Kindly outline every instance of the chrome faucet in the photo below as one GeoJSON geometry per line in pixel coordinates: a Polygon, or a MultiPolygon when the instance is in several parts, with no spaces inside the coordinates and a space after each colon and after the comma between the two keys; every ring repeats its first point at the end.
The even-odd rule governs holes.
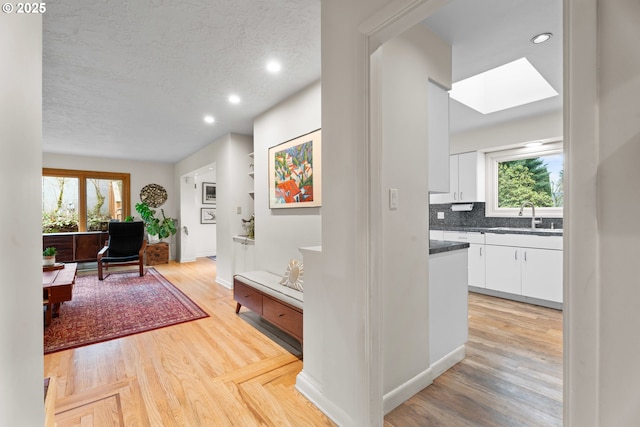
{"type": "Polygon", "coordinates": [[[531,228],[536,228],[536,224],[540,224],[541,223],[541,219],[536,219],[535,211],[535,207],[533,203],[529,201],[526,201],[522,203],[518,216],[523,216],[523,211],[524,207],[529,206],[531,207],[532,211],[531,228]]]}

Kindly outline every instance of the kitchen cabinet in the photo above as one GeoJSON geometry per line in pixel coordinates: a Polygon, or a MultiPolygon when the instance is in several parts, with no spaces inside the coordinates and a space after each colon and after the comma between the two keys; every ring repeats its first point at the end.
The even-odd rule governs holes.
{"type": "Polygon", "coordinates": [[[447,91],[434,82],[429,81],[427,92],[428,99],[427,124],[428,158],[429,176],[428,187],[430,192],[435,192],[444,193],[448,192],[450,187],[449,180],[449,171],[448,166],[450,149],[449,138],[449,95],[447,91]]]}
{"type": "Polygon", "coordinates": [[[462,232],[444,231],[443,236],[443,240],[448,241],[454,241],[467,242],[471,245],[468,250],[468,285],[471,286],[485,288],[486,261],[485,238],[483,233],[477,232],[462,232]]]}
{"type": "Polygon", "coordinates": [[[444,231],[442,230],[430,230],[430,240],[444,241],[444,231]]]}
{"type": "Polygon", "coordinates": [[[254,240],[243,236],[233,236],[233,274],[245,272],[254,270],[254,259],[255,257],[254,240]]]}
{"type": "Polygon", "coordinates": [[[484,174],[485,166],[484,154],[477,152],[460,153],[449,156],[449,190],[447,193],[430,195],[430,203],[435,204],[449,203],[482,202],[485,200],[484,187],[485,178],[484,174]]]}
{"type": "Polygon", "coordinates": [[[562,302],[562,238],[558,236],[544,236],[509,234],[499,234],[487,233],[485,237],[486,249],[486,289],[560,303],[562,302]]]}

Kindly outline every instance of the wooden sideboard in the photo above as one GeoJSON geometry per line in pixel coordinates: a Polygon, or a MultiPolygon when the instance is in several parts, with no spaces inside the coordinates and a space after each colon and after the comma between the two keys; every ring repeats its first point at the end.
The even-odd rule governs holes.
{"type": "Polygon", "coordinates": [[[75,232],[73,233],[59,233],[43,234],[43,250],[47,247],[54,247],[57,249],[56,262],[89,262],[97,260],[97,253],[105,244],[108,239],[108,232],[75,232]]]}

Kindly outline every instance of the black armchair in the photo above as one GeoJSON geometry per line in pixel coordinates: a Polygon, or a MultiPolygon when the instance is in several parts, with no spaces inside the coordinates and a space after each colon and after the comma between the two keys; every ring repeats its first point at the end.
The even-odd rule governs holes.
{"type": "Polygon", "coordinates": [[[117,266],[138,265],[140,276],[144,276],[144,259],[147,243],[144,237],[144,232],[145,228],[143,222],[138,221],[136,222],[113,222],[109,223],[109,235],[108,240],[103,248],[98,252],[97,259],[99,280],[104,280],[103,269],[107,270],[109,266],[117,266]]]}

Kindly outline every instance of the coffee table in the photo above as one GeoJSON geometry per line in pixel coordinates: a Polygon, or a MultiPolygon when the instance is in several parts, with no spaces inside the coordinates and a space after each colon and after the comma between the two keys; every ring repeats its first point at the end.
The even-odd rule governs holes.
{"type": "Polygon", "coordinates": [[[52,317],[57,317],[59,313],[59,309],[61,302],[72,300],[72,292],[77,273],[77,263],[65,264],[58,269],[43,271],[43,305],[46,306],[45,325],[50,325],[52,317]]]}

